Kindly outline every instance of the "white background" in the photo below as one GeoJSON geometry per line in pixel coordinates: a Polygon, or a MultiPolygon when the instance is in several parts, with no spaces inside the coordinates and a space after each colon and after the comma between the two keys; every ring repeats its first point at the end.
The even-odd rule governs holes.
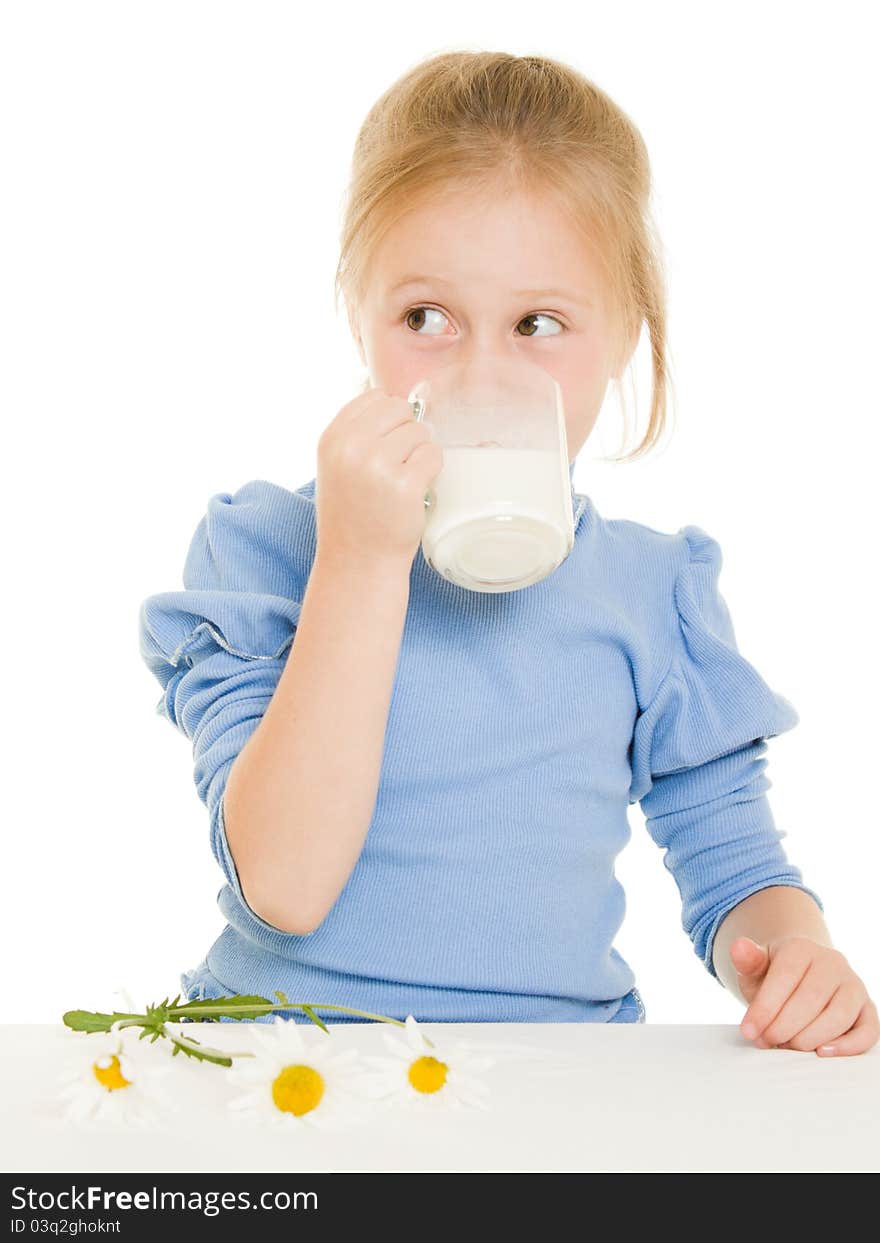
{"type": "MultiPolygon", "coordinates": [[[[725,553],[721,582],[742,651],[802,715],[799,727],[769,744],[770,799],[789,857],[823,898],[833,939],[879,998],[878,920],[876,512],[878,272],[875,54],[867,4],[647,4],[385,3],[357,7],[198,3],[4,4],[0,21],[2,402],[6,416],[4,665],[5,713],[2,1021],[57,1021],[67,1008],[111,1009],[123,984],[139,1003],[176,995],[181,970],[195,966],[224,926],[214,901],[224,879],[209,850],[207,815],[193,788],[190,743],[154,712],[160,689],[137,652],[137,610],[147,594],[180,588],[185,549],[210,496],[261,476],[294,489],[314,476],[319,432],[358,391],[364,374],[333,291],[342,198],[354,137],[372,101],[413,64],[442,50],[489,49],[565,59],[611,94],[640,127],[653,161],[656,215],[670,270],[669,334],[677,402],[664,450],[639,463],[616,467],[597,460],[617,450],[621,411],[613,389],[574,476],[605,518],[627,517],[667,532],[695,522],[719,540],[725,553]]],[[[677,887],[633,806],[631,843],[617,862],[629,909],[616,945],[633,968],[651,1023],[737,1023],[743,1007],[708,976],[681,929],[677,887]]],[[[646,336],[635,362],[639,434],[650,408],[646,336]]]]}

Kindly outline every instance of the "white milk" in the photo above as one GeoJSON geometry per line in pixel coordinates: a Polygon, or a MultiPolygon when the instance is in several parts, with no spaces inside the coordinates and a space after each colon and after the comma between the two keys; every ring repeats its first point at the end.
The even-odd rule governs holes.
{"type": "Polygon", "coordinates": [[[546,576],[562,562],[573,547],[573,524],[570,477],[566,460],[555,450],[443,446],[443,468],[432,484],[422,545],[424,559],[443,576],[476,591],[507,591],[531,584],[546,576]]]}

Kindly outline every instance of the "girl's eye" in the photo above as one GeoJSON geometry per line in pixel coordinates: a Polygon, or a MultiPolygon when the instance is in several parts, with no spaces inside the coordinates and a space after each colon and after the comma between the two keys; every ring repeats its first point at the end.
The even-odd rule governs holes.
{"type": "MultiPolygon", "coordinates": [[[[413,327],[411,320],[416,319],[416,325],[414,331],[419,332],[420,327],[426,322],[426,315],[431,314],[443,317],[441,312],[434,308],[423,306],[410,308],[404,315],[404,320],[408,326],[413,327]]],[[[436,335],[429,332],[421,335],[436,335]]]]}
{"type": "MultiPolygon", "coordinates": [[[[540,313],[533,313],[520,320],[518,326],[540,319],[544,319],[549,323],[556,324],[557,330],[550,333],[547,335],[557,335],[565,330],[563,325],[554,317],[540,313]]],[[[531,336],[536,335],[536,331],[531,331],[522,335],[531,336]]]]}
{"type": "MultiPolygon", "coordinates": [[[[404,321],[408,326],[421,335],[438,335],[430,332],[424,334],[419,331],[425,325],[429,314],[440,316],[445,320],[444,314],[435,308],[424,306],[418,306],[410,309],[404,313],[404,321]]],[[[517,327],[527,323],[533,329],[521,335],[529,337],[537,335],[537,330],[534,326],[534,320],[545,320],[549,323],[556,325],[556,329],[545,335],[558,335],[566,329],[555,317],[540,313],[533,313],[520,320],[517,327]]]]}

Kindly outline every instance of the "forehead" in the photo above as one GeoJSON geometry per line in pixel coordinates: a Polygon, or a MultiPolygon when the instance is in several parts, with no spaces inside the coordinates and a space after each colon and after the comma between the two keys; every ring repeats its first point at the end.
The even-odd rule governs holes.
{"type": "Polygon", "coordinates": [[[374,255],[372,284],[385,295],[413,276],[426,276],[448,286],[487,285],[518,291],[565,289],[587,297],[598,292],[599,272],[591,246],[573,220],[550,196],[539,196],[519,191],[478,194],[451,191],[425,198],[390,225],[374,255]]]}

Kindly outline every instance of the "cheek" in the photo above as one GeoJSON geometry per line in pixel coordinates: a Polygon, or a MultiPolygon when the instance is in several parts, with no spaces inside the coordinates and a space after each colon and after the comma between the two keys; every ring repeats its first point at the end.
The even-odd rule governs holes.
{"type": "Polygon", "coordinates": [[[368,355],[375,384],[390,394],[406,397],[418,381],[428,378],[432,367],[431,359],[419,355],[418,350],[414,350],[398,327],[392,324],[379,326],[369,341],[368,355]]]}
{"type": "Polygon", "coordinates": [[[579,345],[567,355],[565,359],[559,358],[551,370],[562,391],[563,406],[567,416],[577,425],[595,414],[602,403],[607,387],[607,361],[601,350],[584,345],[579,345]]]}
{"type": "Polygon", "coordinates": [[[564,358],[560,357],[552,370],[563,391],[563,395],[582,401],[585,395],[593,394],[601,387],[605,376],[605,359],[599,350],[583,343],[576,343],[564,358]]]}

